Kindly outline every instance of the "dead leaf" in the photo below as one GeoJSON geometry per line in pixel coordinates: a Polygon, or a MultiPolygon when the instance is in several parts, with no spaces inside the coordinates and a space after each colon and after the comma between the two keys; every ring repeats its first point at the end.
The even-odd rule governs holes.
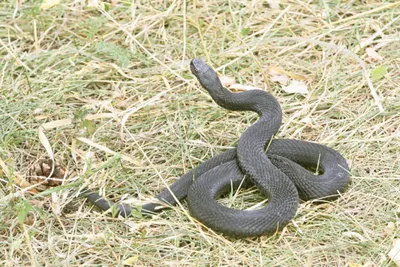
{"type": "Polygon", "coordinates": [[[394,232],[395,228],[395,224],[393,222],[389,222],[385,228],[384,231],[384,236],[389,236],[394,232]]]}
{"type": "Polygon", "coordinates": [[[396,239],[393,245],[393,248],[391,250],[388,254],[388,255],[393,262],[398,266],[400,267],[400,239],[396,239]]]}
{"type": "Polygon", "coordinates": [[[367,59],[372,62],[375,61],[375,62],[377,61],[381,61],[383,60],[382,56],[381,56],[376,52],[374,48],[366,48],[365,51],[367,55],[367,59]]]}
{"type": "Polygon", "coordinates": [[[283,86],[282,89],[287,93],[296,93],[304,95],[305,95],[309,94],[307,85],[302,81],[292,80],[288,86],[283,86]]]}
{"type": "MultiPolygon", "coordinates": [[[[27,188],[31,186],[19,173],[15,172],[12,174],[14,175],[13,180],[14,183],[22,188],[27,188]]],[[[2,172],[7,176],[10,178],[11,173],[12,173],[4,161],[0,158],[0,173],[2,172]]],[[[40,193],[35,188],[31,188],[27,190],[35,194],[40,193]]]]}
{"type": "Polygon", "coordinates": [[[283,68],[276,66],[270,66],[268,69],[268,73],[272,75],[281,74],[286,74],[286,72],[283,68]]]}
{"type": "Polygon", "coordinates": [[[311,118],[304,118],[300,120],[302,121],[301,122],[305,124],[307,127],[312,128],[313,128],[313,126],[311,118]]]}
{"type": "Polygon", "coordinates": [[[357,239],[362,242],[364,242],[368,240],[365,237],[358,233],[354,232],[344,232],[343,235],[347,237],[357,239]]]}
{"type": "Polygon", "coordinates": [[[284,73],[283,69],[282,69],[278,67],[273,67],[273,66],[269,68],[268,73],[270,76],[271,81],[280,83],[281,85],[285,86],[287,85],[289,81],[289,77],[284,73]]]}
{"type": "Polygon", "coordinates": [[[232,85],[233,84],[235,84],[235,78],[233,77],[225,76],[221,76],[219,77],[221,82],[223,86],[228,87],[232,85]]]}
{"type": "Polygon", "coordinates": [[[40,142],[41,142],[50,158],[50,159],[54,159],[54,154],[51,146],[49,141],[43,131],[43,127],[39,127],[39,138],[40,142]]]}
{"type": "Polygon", "coordinates": [[[239,92],[240,91],[245,91],[258,89],[261,90],[260,88],[257,88],[253,86],[244,85],[240,84],[232,84],[232,85],[228,87],[233,91],[239,92]]]}
{"type": "Polygon", "coordinates": [[[61,119],[63,120],[58,120],[52,121],[42,124],[40,128],[39,129],[42,127],[42,128],[47,130],[50,129],[57,128],[62,126],[66,126],[72,124],[72,120],[70,119],[61,119]]]}
{"type": "Polygon", "coordinates": [[[280,0],[266,0],[266,1],[272,10],[273,9],[279,9],[280,0]]]}
{"type": "Polygon", "coordinates": [[[281,85],[285,86],[287,85],[289,81],[289,77],[287,75],[283,74],[274,74],[276,75],[271,75],[271,78],[270,78],[272,82],[277,82],[281,85]]]}
{"type": "Polygon", "coordinates": [[[292,73],[287,71],[280,67],[276,66],[270,66],[268,69],[268,73],[271,75],[283,74],[286,75],[291,78],[295,80],[306,80],[307,78],[305,76],[297,74],[292,73]]]}
{"type": "Polygon", "coordinates": [[[133,221],[127,221],[129,220],[123,222],[123,223],[128,226],[129,230],[132,231],[136,231],[140,228],[138,223],[137,223],[133,221]]]}
{"type": "Polygon", "coordinates": [[[97,8],[106,9],[107,5],[105,2],[98,0],[89,0],[88,3],[87,7],[90,8],[97,8]]]}
{"type": "Polygon", "coordinates": [[[40,6],[40,10],[46,10],[51,8],[59,4],[60,4],[60,0],[44,0],[40,6]]]}
{"type": "Polygon", "coordinates": [[[122,264],[125,265],[134,266],[134,263],[138,260],[139,256],[137,255],[135,255],[123,261],[122,264]]]}

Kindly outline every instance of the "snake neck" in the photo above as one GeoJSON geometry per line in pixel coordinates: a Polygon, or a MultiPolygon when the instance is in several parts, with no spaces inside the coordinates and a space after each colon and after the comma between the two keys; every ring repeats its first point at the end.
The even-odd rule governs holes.
{"type": "Polygon", "coordinates": [[[206,89],[216,103],[226,109],[240,111],[253,111],[258,113],[261,117],[269,115],[267,114],[272,114],[280,120],[281,118],[281,110],[279,104],[274,97],[266,92],[259,90],[252,90],[239,93],[233,93],[223,87],[217,74],[210,66],[200,59],[195,58],[191,61],[190,66],[191,71],[196,77],[204,89],[206,89]]]}
{"type": "MultiPolygon", "coordinates": [[[[266,92],[259,90],[252,90],[240,93],[233,93],[220,86],[208,90],[210,94],[216,103],[225,108],[230,110],[251,111],[258,113],[259,117],[258,121],[247,129],[240,138],[237,149],[238,162],[241,168],[260,189],[266,196],[271,197],[270,192],[268,188],[275,187],[276,180],[284,179],[283,175],[280,171],[273,167],[265,153],[265,148],[269,141],[279,129],[282,119],[282,111],[278,102],[273,96],[266,92]]],[[[292,188],[286,188],[294,194],[297,194],[293,185],[292,188]]]]}
{"type": "Polygon", "coordinates": [[[208,87],[207,90],[215,102],[226,109],[238,111],[251,111],[255,112],[260,116],[257,122],[245,131],[239,140],[238,149],[239,158],[253,158],[255,153],[259,157],[265,158],[265,147],[274,134],[278,131],[282,121],[282,110],[277,100],[269,93],[259,90],[251,90],[239,93],[232,93],[221,85],[218,78],[218,83],[215,83],[215,87],[208,87]],[[253,140],[250,142],[246,141],[248,140],[253,140]]]}
{"type": "MultiPolygon", "coordinates": [[[[266,155],[264,149],[267,143],[278,130],[280,126],[282,118],[282,112],[278,101],[271,95],[265,91],[257,90],[251,90],[239,93],[233,93],[223,87],[216,72],[208,65],[203,61],[199,59],[192,59],[190,66],[191,70],[201,84],[209,93],[215,102],[226,109],[240,111],[254,111],[260,116],[258,121],[243,133],[238,143],[237,152],[239,163],[245,173],[250,175],[254,182],[270,180],[270,172],[267,171],[271,164],[266,155]]],[[[278,172],[276,175],[281,176],[278,172]]]]}

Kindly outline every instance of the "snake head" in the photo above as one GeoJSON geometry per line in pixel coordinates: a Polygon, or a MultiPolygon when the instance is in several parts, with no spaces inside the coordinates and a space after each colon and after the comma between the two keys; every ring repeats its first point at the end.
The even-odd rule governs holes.
{"type": "Polygon", "coordinates": [[[201,75],[201,73],[203,73],[207,71],[207,69],[210,69],[210,66],[208,65],[202,60],[198,58],[194,58],[190,63],[190,67],[191,71],[194,75],[201,75]]]}
{"type": "Polygon", "coordinates": [[[211,93],[210,91],[217,90],[221,88],[222,88],[222,86],[217,74],[210,66],[200,59],[196,58],[191,61],[190,66],[191,71],[193,75],[197,78],[200,83],[205,89],[211,93]]]}

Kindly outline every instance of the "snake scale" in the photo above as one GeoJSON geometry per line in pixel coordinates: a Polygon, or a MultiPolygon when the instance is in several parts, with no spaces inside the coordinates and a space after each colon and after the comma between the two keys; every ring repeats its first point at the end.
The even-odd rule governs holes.
{"type": "MultiPolygon", "coordinates": [[[[282,120],[282,113],[279,103],[271,94],[261,90],[251,90],[238,93],[232,93],[223,87],[215,71],[208,65],[200,59],[193,59],[190,64],[191,71],[217,104],[229,110],[244,111],[253,111],[259,115],[259,119],[243,133],[239,140],[237,147],[222,153],[204,162],[194,169],[184,175],[168,188],[158,194],[155,198],[171,205],[177,204],[176,199],[180,201],[186,198],[191,215],[210,228],[230,236],[241,237],[248,237],[274,233],[286,226],[295,215],[300,198],[304,200],[317,199],[333,199],[338,196],[338,192],[344,192],[350,181],[349,168],[345,159],[336,151],[328,147],[314,143],[289,139],[271,139],[278,130],[282,120]],[[268,204],[256,210],[238,210],[226,207],[215,200],[232,189],[238,188],[246,174],[244,186],[255,185],[268,199],[268,204]],[[311,174],[310,168],[318,168],[319,174],[311,174]]],[[[90,192],[86,196],[89,201],[102,210],[107,210],[115,205],[118,215],[129,216],[132,210],[136,208],[126,204],[117,204],[102,197],[96,192],[90,192]]],[[[154,203],[147,203],[142,206],[141,213],[147,214],[159,211],[160,204],[154,203]]]]}

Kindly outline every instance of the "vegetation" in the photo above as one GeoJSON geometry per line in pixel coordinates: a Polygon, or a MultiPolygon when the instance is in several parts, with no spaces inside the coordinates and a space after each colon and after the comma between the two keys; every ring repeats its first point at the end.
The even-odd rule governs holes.
{"type": "MultiPolygon", "coordinates": [[[[0,266],[11,266],[182,266],[395,266],[388,255],[395,240],[400,238],[400,18],[400,2],[378,1],[221,1],[98,1],[89,3],[85,0],[67,1],[32,1],[17,0],[0,2],[0,236],[0,266]],[[189,62],[194,56],[206,60],[224,76],[234,78],[236,85],[257,87],[272,93],[281,104],[284,114],[283,124],[276,138],[293,138],[318,142],[340,151],[351,165],[352,185],[338,200],[317,205],[311,202],[301,203],[295,218],[283,231],[272,236],[243,239],[229,238],[206,228],[189,216],[185,202],[150,218],[111,218],[111,212],[102,212],[92,207],[79,195],[85,187],[99,190],[109,198],[137,205],[149,199],[201,162],[235,145],[240,136],[258,117],[254,113],[226,111],[215,104],[190,73],[189,62]],[[33,194],[20,183],[41,159],[53,156],[68,172],[63,186],[52,188],[39,194],[33,194]],[[289,93],[281,78],[301,83],[307,93],[289,93]]],[[[255,187],[229,196],[221,201],[236,208],[249,208],[265,200],[255,187]]]]}

